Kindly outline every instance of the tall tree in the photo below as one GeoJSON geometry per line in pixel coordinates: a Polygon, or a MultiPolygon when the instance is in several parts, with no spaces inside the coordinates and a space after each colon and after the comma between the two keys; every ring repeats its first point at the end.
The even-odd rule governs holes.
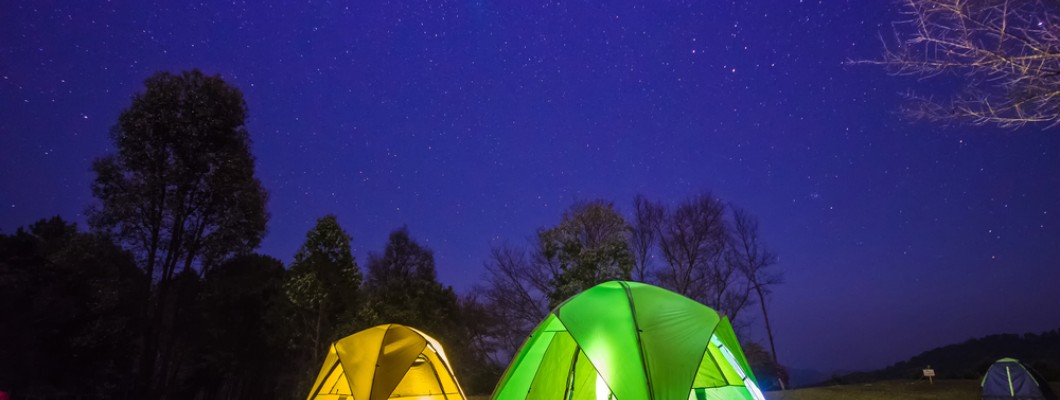
{"type": "Polygon", "coordinates": [[[366,321],[372,324],[391,322],[410,325],[421,328],[434,335],[444,336],[450,328],[457,310],[458,300],[451,287],[444,286],[437,281],[435,262],[432,251],[416,242],[410,235],[407,228],[404,227],[391,232],[384,250],[380,255],[374,253],[369,256],[367,281],[368,301],[362,312],[366,321]]]}
{"type": "Polygon", "coordinates": [[[501,355],[502,349],[494,338],[498,337],[500,330],[505,329],[502,319],[497,318],[496,310],[492,309],[489,304],[481,300],[478,292],[473,291],[460,297],[457,316],[454,320],[454,328],[446,342],[447,352],[459,377],[461,385],[468,394],[489,394],[499,380],[508,360],[501,355]]]}
{"type": "Polygon", "coordinates": [[[1060,123],[1060,6],[1056,2],[1039,0],[901,0],[904,18],[895,25],[895,43],[887,44],[882,59],[855,61],[853,63],[882,65],[894,73],[928,78],[946,74],[958,75],[963,86],[961,91],[947,100],[940,101],[912,93],[908,114],[914,117],[938,121],[951,121],[1013,128],[1031,124],[1050,127],[1060,123]]]}
{"type": "Polygon", "coordinates": [[[738,266],[726,255],[730,250],[730,226],[726,219],[726,207],[722,201],[708,193],[702,193],[684,200],[671,211],[660,205],[662,217],[659,227],[659,251],[666,263],[657,273],[659,284],[711,307],[730,318],[735,327],[739,328],[738,315],[750,302],[750,288],[740,273],[738,266]]]}
{"type": "Polygon", "coordinates": [[[366,282],[367,300],[362,310],[362,317],[368,324],[397,323],[412,326],[429,334],[441,342],[465,390],[475,393],[487,393],[500,375],[500,366],[491,356],[495,347],[486,337],[492,333],[492,312],[473,295],[459,299],[452,288],[438,282],[433,251],[413,240],[406,226],[391,232],[383,252],[370,254],[366,282]]]}
{"type": "Polygon", "coordinates": [[[641,194],[637,194],[634,199],[634,215],[630,238],[630,249],[635,261],[633,272],[633,279],[643,282],[647,281],[653,268],[652,262],[659,236],[661,225],[665,217],[665,207],[661,204],[653,202],[641,194]]]}
{"type": "Polygon", "coordinates": [[[726,254],[729,263],[735,265],[756,295],[761,309],[768,337],[773,364],[779,365],[775,348],[774,335],[767,310],[768,298],[771,293],[771,287],[783,282],[781,273],[770,268],[777,263],[777,256],[761,242],[759,234],[759,224],[757,219],[743,208],[731,207],[732,211],[733,230],[731,248],[726,254]]]}
{"type": "Polygon", "coordinates": [[[660,250],[667,265],[660,273],[660,283],[681,294],[713,306],[718,306],[707,301],[710,295],[707,284],[713,269],[717,269],[721,265],[722,255],[725,248],[727,232],[724,220],[725,205],[707,192],[688,199],[681,203],[672,211],[666,212],[664,221],[660,226],[660,250]]]}
{"type": "Polygon", "coordinates": [[[629,248],[628,239],[630,228],[625,220],[614,208],[612,203],[600,200],[574,204],[564,215],[560,224],[550,229],[538,230],[536,261],[552,272],[552,291],[548,294],[550,308],[574,295],[599,283],[611,280],[630,280],[634,260],[629,248]]]}
{"type": "Polygon", "coordinates": [[[170,298],[170,283],[180,268],[186,270],[198,265],[203,273],[230,254],[250,251],[258,245],[265,231],[267,216],[265,208],[267,194],[254,175],[254,159],[250,152],[248,132],[245,128],[246,106],[241,92],[216,76],[208,77],[195,69],[178,75],[162,72],[145,80],[146,92],[135,94],[131,106],[122,112],[111,134],[117,153],[96,160],[92,166],[96,176],[91,190],[100,203],[89,210],[89,221],[94,228],[113,235],[136,254],[141,266],[154,283],[150,287],[153,300],[143,313],[151,316],[145,335],[139,375],[139,398],[156,398],[163,388],[157,388],[156,369],[165,364],[168,354],[159,352],[158,337],[173,320],[162,314],[179,306],[180,298],[170,298]]]}
{"type": "Polygon", "coordinates": [[[496,322],[497,330],[491,337],[496,341],[495,345],[504,352],[502,359],[512,356],[532,329],[546,316],[549,310],[549,294],[553,291],[552,286],[554,271],[547,270],[544,265],[532,262],[525,250],[506,244],[492,247],[489,259],[485,262],[486,274],[484,286],[476,290],[483,294],[483,299],[496,322]]]}
{"type": "MultiPolygon", "coordinates": [[[[310,369],[319,364],[328,344],[343,335],[352,333],[357,324],[357,315],[359,304],[362,275],[350,248],[351,238],[339,224],[336,216],[329,214],[317,220],[316,225],[307,232],[305,241],[296,253],[284,283],[284,291],[292,306],[293,345],[297,352],[299,365],[310,369]]],[[[302,382],[306,386],[312,382],[302,382]]]]}

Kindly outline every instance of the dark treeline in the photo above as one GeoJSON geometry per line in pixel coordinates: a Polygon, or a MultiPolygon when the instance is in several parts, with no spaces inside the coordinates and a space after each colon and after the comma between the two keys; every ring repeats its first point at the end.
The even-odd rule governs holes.
{"type": "Polygon", "coordinates": [[[1015,358],[1033,369],[1048,381],[1060,381],[1060,328],[1040,333],[1010,334],[990,335],[932,349],[916,355],[907,360],[899,362],[876,371],[860,372],[834,377],[823,384],[854,383],[896,379],[913,379],[922,378],[922,370],[929,366],[935,370],[938,378],[965,379],[980,379],[994,362],[1005,357],[1015,358]]]}
{"type": "Polygon", "coordinates": [[[156,399],[201,399],[304,398],[332,341],[380,323],[399,323],[417,327],[441,341],[466,392],[489,394],[514,352],[551,306],[598,283],[615,279],[643,281],[666,287],[703,303],[728,316],[739,331],[748,332],[751,321],[761,317],[769,340],[764,346],[744,339],[745,351],[763,387],[770,388],[787,375],[775,356],[767,306],[771,288],[781,282],[774,255],[760,240],[757,221],[748,213],[705,192],[672,205],[637,196],[625,216],[607,199],[574,203],[555,226],[540,228],[526,246],[509,244],[493,248],[486,263],[486,275],[472,292],[462,296],[438,281],[433,254],[404,227],[393,230],[384,248],[371,253],[363,266],[350,252],[351,239],[333,214],[320,217],[289,264],[254,252],[266,232],[268,194],[255,176],[242,94],[218,78],[193,71],[178,74],[160,73],[148,79],[110,132],[116,151],[93,162],[95,203],[89,206],[87,230],[54,216],[0,237],[0,388],[17,398],[156,399]]]}
{"type": "MultiPolygon", "coordinates": [[[[166,317],[172,319],[162,342],[169,354],[157,370],[166,372],[151,390],[155,398],[209,399],[303,398],[322,363],[328,344],[341,337],[380,323],[403,323],[420,328],[442,340],[466,390],[475,393],[490,392],[501,367],[486,362],[474,342],[481,313],[476,303],[459,297],[437,281],[432,252],[412,239],[405,228],[393,231],[384,251],[370,257],[365,281],[349,248],[350,239],[332,216],[324,216],[310,232],[289,268],[272,257],[250,253],[233,256],[202,273],[194,270],[180,271],[169,284],[180,305],[166,317]]],[[[0,388],[19,398],[77,396],[81,398],[138,398],[139,360],[144,356],[147,327],[155,318],[140,312],[151,297],[143,288],[149,280],[132,255],[102,234],[79,232],[76,226],[57,217],[40,221],[9,235],[0,234],[0,327],[0,388]]]]}

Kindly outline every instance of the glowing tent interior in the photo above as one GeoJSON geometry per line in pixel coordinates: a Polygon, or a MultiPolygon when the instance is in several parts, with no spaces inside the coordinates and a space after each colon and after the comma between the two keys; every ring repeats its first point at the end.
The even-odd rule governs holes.
{"type": "Polygon", "coordinates": [[[439,343],[429,336],[413,328],[396,324],[387,324],[370,328],[341,339],[331,345],[322,367],[306,400],[379,400],[396,398],[424,400],[466,400],[465,396],[439,343]]]}
{"type": "Polygon", "coordinates": [[[981,381],[981,400],[1051,400],[1055,398],[1047,382],[1043,380],[1018,360],[1011,358],[1003,358],[996,361],[987,371],[981,381]]]}
{"type": "Polygon", "coordinates": [[[620,400],[684,400],[731,399],[764,400],[728,320],[709,308],[683,296],[651,285],[632,282],[611,281],[597,285],[569,299],[555,308],[532,333],[515,357],[493,394],[493,400],[615,399],[620,400]]]}

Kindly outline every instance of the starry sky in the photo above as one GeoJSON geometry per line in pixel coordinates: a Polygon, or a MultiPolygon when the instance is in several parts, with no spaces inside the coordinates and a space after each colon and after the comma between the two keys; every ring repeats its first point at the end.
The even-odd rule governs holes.
{"type": "Polygon", "coordinates": [[[112,151],[107,132],[153,72],[197,68],[222,77],[245,93],[258,176],[270,193],[271,222],[260,251],[289,262],[317,217],[333,212],[351,235],[359,261],[384,247],[388,231],[406,224],[415,238],[435,251],[440,281],[467,292],[480,280],[491,245],[524,244],[537,228],[557,224],[564,209],[576,201],[605,198],[629,215],[636,192],[672,204],[705,190],[758,216],[764,240],[778,253],[786,279],[771,302],[781,363],[824,371],[879,368],[931,348],[987,334],[1056,329],[1060,312],[1060,134],[1040,129],[950,128],[901,120],[899,92],[911,89],[938,95],[954,85],[952,77],[929,81],[889,76],[875,67],[844,65],[845,60],[875,58],[900,9],[888,1],[443,1],[373,2],[281,1],[265,6],[243,1],[199,2],[114,1],[4,2],[0,7],[0,230],[7,232],[55,214],[84,225],[84,209],[92,203],[90,161],[112,151]]]}

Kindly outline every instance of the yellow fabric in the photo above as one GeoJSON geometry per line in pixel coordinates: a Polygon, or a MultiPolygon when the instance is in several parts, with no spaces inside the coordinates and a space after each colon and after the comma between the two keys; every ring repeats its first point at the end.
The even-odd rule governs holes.
{"type": "MultiPolygon", "coordinates": [[[[372,385],[369,400],[384,400],[388,399],[414,362],[425,348],[427,343],[422,337],[403,326],[397,325],[391,325],[384,338],[372,385]]],[[[429,388],[423,388],[423,392],[429,393],[429,388]]]]}
{"type": "Polygon", "coordinates": [[[432,400],[462,400],[466,399],[438,342],[426,334],[411,328],[396,324],[388,324],[370,328],[339,340],[332,344],[309,395],[306,400],[335,400],[345,396],[350,400],[382,400],[394,398],[432,400]]]}
{"type": "Polygon", "coordinates": [[[392,392],[390,397],[395,398],[401,398],[412,397],[420,395],[444,395],[437,378],[437,376],[430,363],[424,358],[420,358],[407,371],[400,382],[392,392]]]}
{"type": "Polygon", "coordinates": [[[333,366],[329,371],[322,370],[313,387],[319,387],[319,394],[351,395],[348,382],[343,375],[342,365],[338,363],[337,352],[333,344],[329,347],[329,351],[323,364],[333,366]]]}
{"type": "Polygon", "coordinates": [[[438,373],[437,376],[444,392],[448,394],[460,394],[461,390],[455,379],[454,375],[443,348],[436,340],[414,328],[410,327],[408,328],[422,336],[428,342],[427,346],[429,351],[423,353],[432,365],[439,365],[445,368],[445,373],[438,373]]]}

